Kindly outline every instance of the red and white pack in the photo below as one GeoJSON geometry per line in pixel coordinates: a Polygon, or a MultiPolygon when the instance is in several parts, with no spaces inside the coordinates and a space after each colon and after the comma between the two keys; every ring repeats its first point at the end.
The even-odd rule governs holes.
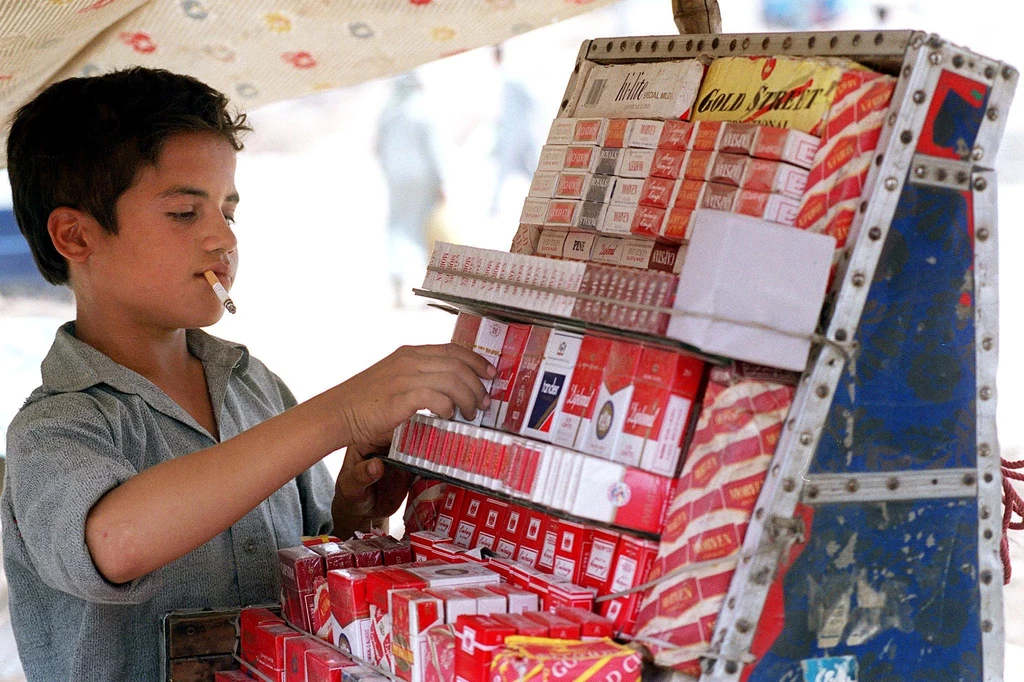
{"type": "Polygon", "coordinates": [[[487,585],[487,589],[505,598],[506,602],[506,610],[508,614],[520,614],[525,612],[538,610],[539,606],[537,595],[526,590],[507,584],[500,584],[496,585],[487,585]]]}
{"type": "Polygon", "coordinates": [[[584,537],[586,533],[586,527],[581,524],[563,519],[559,519],[557,525],[557,537],[552,570],[552,574],[573,583],[580,584],[584,566],[584,537]]]}
{"type": "Polygon", "coordinates": [[[645,532],[656,533],[660,531],[666,510],[669,502],[674,481],[670,478],[594,457],[585,457],[579,480],[579,486],[570,513],[576,516],[645,532]]]}
{"type": "MultiPolygon", "coordinates": [[[[658,551],[657,543],[624,534],[620,537],[609,579],[600,594],[615,594],[638,586],[646,582],[658,551]]],[[[601,615],[613,621],[616,631],[633,634],[642,594],[633,593],[602,602],[600,611],[601,615]]]]}
{"type": "Polygon", "coordinates": [[[515,635],[515,629],[485,616],[462,616],[455,623],[457,642],[455,656],[455,681],[460,682],[488,682],[490,665],[495,653],[504,641],[505,637],[515,635]]]}
{"type": "Polygon", "coordinates": [[[484,547],[490,550],[494,550],[500,533],[504,527],[505,520],[508,513],[509,504],[504,501],[492,498],[486,498],[473,547],[484,547]]]}
{"type": "Polygon", "coordinates": [[[584,416],[580,431],[583,439],[578,438],[574,448],[593,455],[610,459],[626,416],[629,401],[632,395],[632,383],[640,357],[641,346],[635,343],[622,341],[613,341],[609,354],[607,364],[595,399],[584,416]]]}
{"type": "Polygon", "coordinates": [[[515,504],[509,504],[504,522],[500,529],[494,549],[495,553],[502,558],[514,560],[518,550],[519,542],[528,514],[527,510],[515,504]]]}
{"type": "MultiPolygon", "coordinates": [[[[499,361],[508,327],[506,323],[465,312],[460,312],[452,338],[452,342],[467,348],[484,357],[491,365],[496,367],[499,361]]],[[[473,419],[469,419],[460,413],[456,416],[467,423],[480,425],[483,415],[478,409],[473,419]]],[[[491,380],[483,380],[486,391],[491,389],[491,380]]]]}
{"type": "Polygon", "coordinates": [[[463,494],[462,508],[459,515],[459,521],[453,535],[453,543],[459,547],[472,548],[477,535],[481,520],[481,514],[486,498],[483,494],[475,491],[466,490],[463,494]]]}
{"type": "Polygon", "coordinates": [[[552,330],[544,354],[544,359],[538,371],[538,379],[534,384],[525,422],[520,433],[525,436],[546,441],[550,440],[553,428],[565,399],[567,385],[577,359],[583,336],[580,334],[558,330],[552,330]]]}
{"type": "Polygon", "coordinates": [[[690,419],[693,405],[698,400],[705,363],[699,359],[666,349],[645,346],[641,355],[633,384],[633,391],[622,432],[616,445],[612,460],[666,476],[674,477],[678,469],[683,441],[690,419]]]}
{"type": "Polygon", "coordinates": [[[446,537],[451,537],[454,531],[455,523],[461,513],[463,498],[465,493],[464,489],[453,485],[447,487],[435,528],[435,532],[446,537]]]}
{"type": "Polygon", "coordinates": [[[590,528],[587,532],[590,537],[590,547],[579,583],[581,586],[594,588],[599,591],[607,584],[618,545],[620,534],[611,530],[600,528],[590,528]]]}
{"type": "Polygon", "coordinates": [[[513,433],[519,433],[524,426],[534,387],[552,329],[535,324],[531,329],[521,357],[518,369],[512,382],[512,387],[504,417],[500,422],[502,430],[513,433]]]}
{"type": "Polygon", "coordinates": [[[566,398],[555,424],[551,437],[553,443],[567,447],[574,447],[583,420],[598,391],[612,346],[612,340],[587,334],[583,337],[578,356],[566,394],[566,398]]]}
{"type": "Polygon", "coordinates": [[[524,524],[515,560],[520,563],[532,567],[536,566],[544,543],[544,527],[548,516],[541,512],[529,509],[526,519],[520,523],[524,524]]]}
{"type": "Polygon", "coordinates": [[[397,676],[409,682],[421,682],[428,655],[426,631],[430,628],[444,623],[444,601],[419,589],[395,590],[390,594],[392,630],[392,651],[395,661],[395,672],[397,676]]]}

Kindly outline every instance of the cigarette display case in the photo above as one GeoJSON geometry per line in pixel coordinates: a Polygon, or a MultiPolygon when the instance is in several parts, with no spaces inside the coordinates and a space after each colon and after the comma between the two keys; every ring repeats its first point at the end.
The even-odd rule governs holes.
{"type": "MultiPolygon", "coordinates": [[[[726,681],[927,679],[939,681],[1003,679],[1003,565],[1000,558],[1002,477],[995,419],[998,344],[997,179],[993,167],[1018,75],[1014,68],[918,30],[755,34],[709,34],[595,39],[583,43],[552,131],[574,150],[571,132],[559,119],[604,116],[599,95],[581,88],[591,73],[624,65],[663,65],[684,60],[706,67],[726,57],[850,59],[890,78],[891,85],[872,129],[874,149],[856,173],[862,180],[853,190],[838,181],[828,185],[817,209],[805,197],[793,225],[830,215],[838,243],[828,291],[800,378],[782,403],[759,391],[748,396],[752,417],[771,421],[770,463],[742,521],[733,525],[734,566],[728,573],[698,572],[668,562],[681,541],[672,524],[685,526],[680,505],[669,507],[656,570],[645,593],[635,641],[651,649],[662,678],[726,681]],[[715,600],[705,598],[716,579],[715,600]]],[[[436,291],[419,292],[447,305],[507,320],[542,322],[574,332],[594,331],[671,346],[664,336],[612,324],[599,314],[587,319],[436,291]]],[[[569,171],[566,158],[550,152],[532,188],[555,203],[553,186],[564,187],[567,229],[589,192],[615,207],[615,189],[568,173],[594,173],[605,159],[590,146],[575,154],[569,171]]],[[[748,106],[755,116],[816,107],[812,90],[783,94],[752,88],[760,103],[740,102],[736,93],[722,92],[693,100],[705,112],[748,106]]],[[[783,188],[799,176],[812,189],[815,169],[778,171],[767,163],[760,191],[783,188]]],[[[747,169],[731,162],[715,172],[735,189],[718,192],[716,203],[732,197],[747,169]]],[[[636,74],[619,88],[621,97],[640,97],[649,74],[636,74]]],[[[681,344],[712,364],[729,362],[721,350],[681,344]]],[[[676,103],[664,97],[657,113],[636,118],[679,118],[676,103]]],[[[687,176],[677,176],[658,190],[675,201],[687,176]]],[[[654,153],[634,153],[639,177],[648,177],[654,153]]],[[[613,135],[610,124],[586,134],[613,135]]],[[[538,218],[550,204],[530,203],[538,218]]],[[[795,159],[801,152],[790,147],[779,154],[795,159]]],[[[638,146],[653,133],[635,132],[638,146]]],[[[626,155],[608,156],[615,165],[626,155]]]]}

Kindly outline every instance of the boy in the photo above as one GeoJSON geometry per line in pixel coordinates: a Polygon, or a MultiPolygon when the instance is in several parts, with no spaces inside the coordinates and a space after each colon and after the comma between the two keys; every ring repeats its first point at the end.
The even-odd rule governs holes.
{"type": "Polygon", "coordinates": [[[222,341],[197,330],[217,322],[224,310],[203,274],[211,269],[228,289],[237,271],[237,244],[230,225],[240,197],[234,186],[235,157],[245,117],[229,114],[226,97],[192,78],[154,70],[134,69],[89,79],[71,79],[53,85],[16,113],[7,145],[16,217],[44,277],[54,284],[69,284],[76,296],[76,320],[63,326],[42,366],[43,385],[32,394],[9,428],[6,482],[0,502],[5,563],[10,583],[12,622],[28,680],[156,680],[158,673],[158,619],[166,610],[277,601],[277,548],[300,544],[300,535],[328,532],[345,535],[395,511],[409,483],[366,455],[386,445],[395,426],[421,408],[450,416],[456,407],[468,415],[487,406],[481,379],[494,372],[482,357],[452,345],[404,348],[351,379],[298,406],[287,388],[242,346],[222,341]],[[333,490],[321,458],[342,447],[350,448],[333,490]]]}

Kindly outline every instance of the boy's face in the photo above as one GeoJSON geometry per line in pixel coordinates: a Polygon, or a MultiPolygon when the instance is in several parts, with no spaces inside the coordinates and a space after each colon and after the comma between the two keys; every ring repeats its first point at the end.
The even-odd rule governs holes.
{"type": "Polygon", "coordinates": [[[236,152],[226,140],[212,133],[182,133],[167,138],[155,165],[141,166],[133,186],[120,196],[116,205],[118,234],[104,234],[90,258],[90,289],[96,303],[116,306],[125,322],[166,329],[179,329],[207,326],[218,321],[225,311],[203,274],[212,269],[226,289],[231,289],[238,263],[237,242],[231,226],[238,199],[234,183],[236,152]]]}

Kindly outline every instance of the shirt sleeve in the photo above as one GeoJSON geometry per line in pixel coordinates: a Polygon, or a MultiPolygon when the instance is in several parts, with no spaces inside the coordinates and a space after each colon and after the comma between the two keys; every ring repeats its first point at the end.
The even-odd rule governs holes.
{"type": "MultiPolygon", "coordinates": [[[[330,533],[333,529],[333,519],[331,511],[334,492],[334,481],[322,459],[295,479],[299,492],[303,517],[303,535],[312,536],[330,533]]],[[[274,374],[274,378],[281,395],[285,409],[289,409],[297,404],[297,400],[283,381],[274,374]]]]}
{"type": "Polygon", "coordinates": [[[85,539],[86,518],[91,508],[105,493],[138,473],[123,454],[119,427],[109,419],[97,399],[85,393],[68,393],[48,397],[26,407],[16,418],[8,431],[7,482],[16,528],[32,566],[43,582],[52,588],[91,602],[118,604],[140,604],[151,598],[160,589],[160,572],[156,571],[124,584],[113,584],[103,577],[94,564],[85,539]]]}

